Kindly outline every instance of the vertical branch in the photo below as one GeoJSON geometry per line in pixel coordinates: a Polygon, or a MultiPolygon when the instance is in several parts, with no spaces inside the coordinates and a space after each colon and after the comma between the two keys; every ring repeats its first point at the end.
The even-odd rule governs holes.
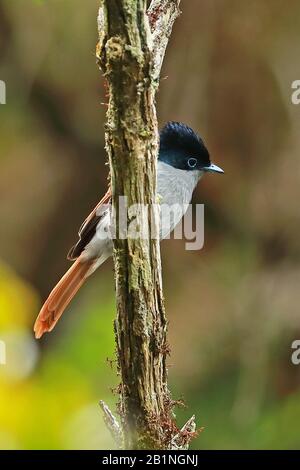
{"type": "MultiPolygon", "coordinates": [[[[173,23],[178,13],[179,0],[153,1],[146,15],[146,0],[101,0],[98,19],[99,41],[97,48],[97,58],[108,84],[109,96],[106,130],[106,147],[109,156],[113,207],[117,228],[119,221],[120,197],[125,196],[129,208],[137,204],[150,208],[155,216],[155,227],[158,234],[157,214],[155,210],[156,192],[156,164],[158,148],[158,138],[155,97],[161,65],[173,23]],[[161,42],[157,41],[160,34],[161,42]]],[[[160,252],[158,236],[147,239],[124,237],[118,231],[114,243],[114,259],[116,283],[117,313],[115,328],[118,360],[121,377],[121,401],[120,405],[123,434],[126,448],[167,448],[171,446],[173,436],[180,440],[177,428],[173,420],[167,383],[166,356],[167,352],[166,333],[167,324],[165,314],[162,289],[160,252]]],[[[135,224],[145,228],[151,234],[151,216],[142,221],[142,215],[139,211],[135,216],[135,224]]]]}

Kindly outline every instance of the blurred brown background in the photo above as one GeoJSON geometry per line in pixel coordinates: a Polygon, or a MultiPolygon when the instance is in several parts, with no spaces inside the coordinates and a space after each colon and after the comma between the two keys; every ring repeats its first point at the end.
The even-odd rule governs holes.
{"type": "MultiPolygon", "coordinates": [[[[172,351],[169,376],[174,398],[183,397],[188,407],[177,411],[180,424],[194,412],[205,430],[193,444],[195,448],[300,448],[300,368],[291,363],[291,342],[300,338],[299,243],[300,107],[291,103],[291,82],[300,78],[299,53],[300,1],[266,0],[183,0],[181,16],[175,26],[164,64],[158,102],[159,125],[169,120],[183,121],[199,131],[209,148],[213,161],[225,169],[225,176],[208,176],[198,189],[194,201],[205,203],[205,248],[199,252],[185,251],[183,241],[164,241],[162,245],[164,283],[172,351]]],[[[107,262],[90,280],[70,307],[54,333],[37,343],[32,337],[32,324],[43,300],[68,266],[65,255],[76,238],[77,228],[105,191],[107,172],[104,148],[105,92],[101,75],[95,64],[97,0],[26,0],[0,0],[0,77],[7,85],[7,104],[0,106],[0,338],[7,345],[7,364],[0,367],[0,448],[110,448],[113,444],[103,424],[97,401],[104,398],[113,408],[116,398],[109,389],[117,384],[117,379],[106,358],[115,358],[112,325],[115,311],[112,261],[107,262]]]]}

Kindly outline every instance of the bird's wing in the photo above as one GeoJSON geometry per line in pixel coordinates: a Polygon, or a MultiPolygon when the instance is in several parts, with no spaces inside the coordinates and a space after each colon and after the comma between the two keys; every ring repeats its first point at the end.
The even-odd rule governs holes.
{"type": "Polygon", "coordinates": [[[94,209],[85,220],[81,226],[78,233],[79,237],[78,241],[70,250],[67,257],[70,260],[74,260],[78,258],[86,246],[91,240],[95,234],[97,226],[103,214],[101,214],[101,206],[105,205],[110,203],[111,197],[111,190],[109,189],[94,209]]]}

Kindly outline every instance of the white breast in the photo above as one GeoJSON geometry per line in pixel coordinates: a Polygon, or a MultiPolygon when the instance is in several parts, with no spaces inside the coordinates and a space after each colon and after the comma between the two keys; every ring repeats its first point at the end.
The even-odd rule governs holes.
{"type": "Polygon", "coordinates": [[[202,172],[198,171],[189,171],[176,169],[169,165],[158,160],[157,192],[161,206],[161,238],[165,238],[174,228],[179,222],[185,213],[191,200],[194,189],[202,175],[202,172]],[[172,216],[170,220],[170,216],[169,218],[170,211],[172,216]]]}

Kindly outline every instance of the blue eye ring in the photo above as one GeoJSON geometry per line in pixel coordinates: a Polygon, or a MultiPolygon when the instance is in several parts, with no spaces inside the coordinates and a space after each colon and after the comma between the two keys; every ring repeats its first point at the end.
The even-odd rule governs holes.
{"type": "Polygon", "coordinates": [[[197,158],[193,157],[190,157],[187,162],[187,163],[190,169],[191,168],[195,168],[197,164],[198,163],[197,158]]]}

